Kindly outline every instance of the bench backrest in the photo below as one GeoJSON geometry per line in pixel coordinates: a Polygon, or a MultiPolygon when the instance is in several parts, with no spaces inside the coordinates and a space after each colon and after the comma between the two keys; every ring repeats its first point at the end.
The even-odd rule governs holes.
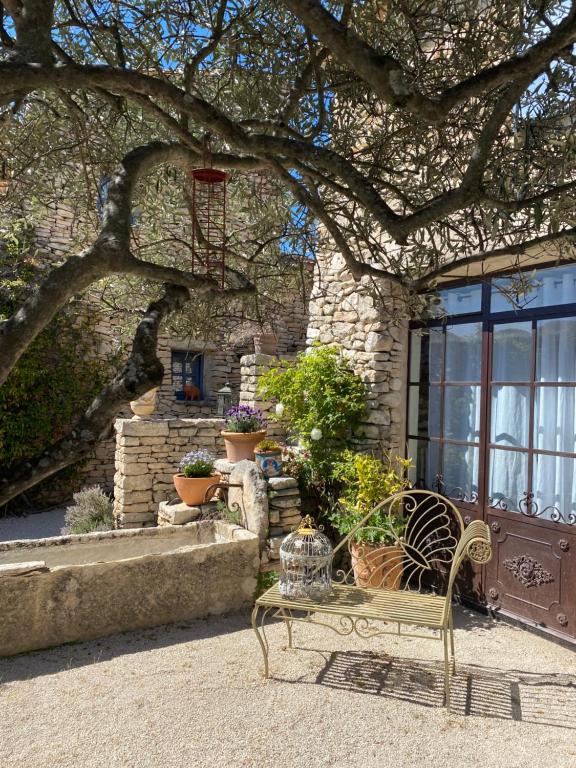
{"type": "Polygon", "coordinates": [[[491,556],[489,528],[481,521],[474,521],[465,529],[461,514],[449,499],[430,491],[413,489],[394,494],[377,505],[359,522],[335,548],[335,554],[342,549],[348,550],[351,562],[336,572],[334,581],[364,587],[398,589],[421,592],[430,589],[451,599],[455,579],[461,563],[467,556],[478,562],[487,562],[491,556]]]}

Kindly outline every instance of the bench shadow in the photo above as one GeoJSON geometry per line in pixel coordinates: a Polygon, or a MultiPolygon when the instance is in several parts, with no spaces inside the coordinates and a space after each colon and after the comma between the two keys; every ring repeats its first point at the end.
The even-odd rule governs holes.
{"type": "MultiPolygon", "coordinates": [[[[543,674],[459,664],[451,685],[451,713],[463,716],[477,716],[506,720],[512,720],[576,730],[576,723],[571,720],[569,713],[576,711],[576,675],[554,673],[543,674]]],[[[444,672],[442,662],[397,658],[368,651],[337,651],[329,654],[326,664],[317,677],[315,683],[333,688],[392,699],[407,701],[426,707],[443,707],[444,672]]]]}

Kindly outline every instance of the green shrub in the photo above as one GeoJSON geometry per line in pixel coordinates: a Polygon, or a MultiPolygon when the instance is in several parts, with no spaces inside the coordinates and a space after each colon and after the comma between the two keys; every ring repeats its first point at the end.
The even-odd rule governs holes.
{"type": "Polygon", "coordinates": [[[366,390],[363,381],[352,369],[349,362],[337,347],[315,346],[307,352],[299,353],[296,362],[285,367],[272,367],[260,376],[258,388],[261,394],[282,404],[283,412],[280,418],[285,423],[290,434],[298,439],[303,446],[310,451],[313,458],[321,462],[328,455],[346,446],[357,429],[366,411],[366,390]]]}
{"type": "Polygon", "coordinates": [[[105,531],[114,529],[113,508],[113,503],[107,494],[98,486],[92,486],[75,493],[73,497],[75,505],[67,508],[65,515],[65,527],[62,531],[63,534],[82,534],[97,531],[105,531]]]}
{"type": "MultiPolygon", "coordinates": [[[[407,488],[406,470],[412,465],[410,459],[403,459],[399,457],[389,458],[384,463],[374,456],[345,450],[333,468],[333,480],[342,487],[341,494],[328,517],[340,534],[348,535],[374,507],[389,496],[407,488]]],[[[405,531],[405,522],[399,514],[388,514],[387,510],[383,509],[374,514],[370,519],[367,527],[362,527],[355,536],[356,541],[390,544],[405,531]]]]}

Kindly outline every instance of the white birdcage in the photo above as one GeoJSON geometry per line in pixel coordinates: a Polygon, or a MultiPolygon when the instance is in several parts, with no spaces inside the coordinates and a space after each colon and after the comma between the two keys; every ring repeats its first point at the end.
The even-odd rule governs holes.
{"type": "Polygon", "coordinates": [[[315,600],[320,600],[329,596],[332,592],[331,579],[333,548],[327,536],[317,527],[310,516],[306,516],[301,522],[299,528],[287,536],[282,543],[280,550],[281,569],[279,587],[282,596],[288,598],[309,598],[315,600]]]}

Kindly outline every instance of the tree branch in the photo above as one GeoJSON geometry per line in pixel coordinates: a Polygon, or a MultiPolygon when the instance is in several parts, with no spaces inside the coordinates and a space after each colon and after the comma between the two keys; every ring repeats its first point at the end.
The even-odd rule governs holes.
{"type": "Polygon", "coordinates": [[[165,370],[157,355],[157,340],[161,323],[168,314],[181,308],[190,297],[188,290],[180,286],[167,285],[161,299],[150,304],[136,331],[130,356],[120,371],[97,395],[73,429],[64,437],[34,457],[0,472],[0,505],[5,503],[19,494],[62,469],[90,455],[97,443],[110,435],[112,421],[126,403],[137,398],[148,390],[161,383],[165,370]]]}

